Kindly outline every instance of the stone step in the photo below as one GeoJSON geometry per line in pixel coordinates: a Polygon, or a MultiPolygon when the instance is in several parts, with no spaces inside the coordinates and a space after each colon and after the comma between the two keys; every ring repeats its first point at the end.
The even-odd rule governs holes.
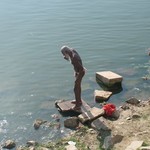
{"type": "MultiPolygon", "coordinates": [[[[105,130],[109,128],[103,123],[104,122],[100,120],[100,117],[104,115],[104,110],[96,107],[90,107],[90,105],[83,100],[82,101],[81,111],[79,115],[78,113],[78,119],[84,124],[87,120],[91,125],[91,127],[98,130],[103,129],[105,130]]],[[[71,103],[71,100],[59,100],[55,102],[56,107],[57,107],[60,112],[61,113],[66,112],[64,113],[69,112],[71,111],[70,108],[73,108],[71,107],[75,105],[71,103]]]]}
{"type": "Polygon", "coordinates": [[[109,86],[107,87],[114,86],[116,84],[121,84],[121,83],[123,79],[123,77],[119,75],[118,74],[111,71],[103,71],[101,72],[96,72],[96,79],[97,79],[103,83],[104,85],[109,86]]]}
{"type": "Polygon", "coordinates": [[[112,94],[112,92],[108,91],[99,90],[95,90],[94,93],[94,97],[96,102],[100,102],[107,101],[112,94]]]}

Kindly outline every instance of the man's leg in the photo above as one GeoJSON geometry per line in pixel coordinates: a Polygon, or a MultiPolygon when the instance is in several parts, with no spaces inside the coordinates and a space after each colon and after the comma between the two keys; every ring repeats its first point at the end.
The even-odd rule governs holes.
{"type": "Polygon", "coordinates": [[[81,82],[83,77],[85,73],[83,72],[84,73],[79,73],[77,77],[76,78],[74,86],[74,91],[76,103],[76,107],[78,107],[82,104],[81,97],[81,82]]]}

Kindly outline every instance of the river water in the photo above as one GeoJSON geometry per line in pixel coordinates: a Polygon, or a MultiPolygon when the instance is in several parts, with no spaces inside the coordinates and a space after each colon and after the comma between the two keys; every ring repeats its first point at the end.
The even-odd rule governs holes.
{"type": "MultiPolygon", "coordinates": [[[[119,0],[97,0],[93,1],[55,0],[45,0],[41,2],[40,0],[1,0],[0,3],[0,103],[0,144],[8,139],[13,139],[20,144],[25,143],[29,140],[46,141],[61,137],[69,131],[63,127],[63,122],[60,130],[49,128],[41,128],[35,131],[32,125],[35,119],[40,118],[53,122],[52,114],[59,114],[54,104],[55,100],[62,99],[74,99],[73,90],[73,81],[74,83],[73,70],[71,64],[64,60],[60,52],[60,47],[66,45],[75,48],[81,56],[87,71],[82,83],[82,98],[90,104],[96,105],[93,99],[93,94],[95,89],[102,89],[95,81],[95,72],[100,71],[105,71],[109,70],[117,73],[123,76],[123,83],[122,81],[123,90],[119,93],[113,95],[108,101],[118,105],[122,103],[128,98],[132,96],[142,100],[149,98],[150,88],[150,81],[141,79],[144,77],[150,78],[150,58],[147,54],[150,47],[150,0],[119,0]]],[[[62,123],[64,118],[60,118],[62,123]]]]}

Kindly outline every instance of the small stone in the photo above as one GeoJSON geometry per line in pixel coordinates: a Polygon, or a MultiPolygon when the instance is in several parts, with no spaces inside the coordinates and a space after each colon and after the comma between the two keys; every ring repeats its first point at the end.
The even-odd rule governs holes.
{"type": "Polygon", "coordinates": [[[28,147],[37,145],[38,143],[35,141],[29,141],[26,143],[28,147]]]}
{"type": "Polygon", "coordinates": [[[60,116],[58,114],[54,114],[50,116],[58,122],[60,121],[60,116]]]}
{"type": "Polygon", "coordinates": [[[95,90],[94,93],[95,101],[98,102],[102,102],[108,100],[109,98],[112,94],[112,92],[100,90],[95,90]]]}
{"type": "Polygon", "coordinates": [[[127,103],[131,104],[136,105],[140,103],[140,100],[137,99],[133,97],[132,97],[126,101],[127,103]]]}
{"type": "Polygon", "coordinates": [[[113,145],[117,143],[120,143],[122,141],[123,137],[122,135],[114,135],[111,140],[113,144],[113,145]]]}
{"type": "Polygon", "coordinates": [[[131,120],[131,117],[127,117],[126,120],[131,120]]]}
{"type": "Polygon", "coordinates": [[[115,110],[117,111],[113,112],[111,117],[114,117],[112,118],[118,119],[120,117],[120,113],[119,110],[115,110]]]}
{"type": "Polygon", "coordinates": [[[71,117],[67,119],[64,121],[64,126],[67,128],[74,128],[78,127],[79,123],[79,121],[77,117],[71,117]]]}
{"type": "Polygon", "coordinates": [[[48,121],[44,121],[41,119],[37,119],[35,120],[33,125],[35,129],[39,129],[39,127],[43,124],[47,122],[48,121]]]}
{"type": "Polygon", "coordinates": [[[109,136],[107,136],[104,140],[103,148],[106,149],[111,149],[114,145],[114,144],[118,143],[122,141],[123,137],[122,135],[114,135],[113,137],[109,136]]]}
{"type": "Polygon", "coordinates": [[[124,110],[130,109],[130,107],[126,104],[125,104],[120,107],[124,110]]]}
{"type": "Polygon", "coordinates": [[[16,143],[12,140],[7,140],[4,144],[3,148],[11,149],[15,147],[16,145],[16,143]]]}
{"type": "Polygon", "coordinates": [[[148,77],[142,77],[143,80],[148,80],[148,77]]]}
{"type": "Polygon", "coordinates": [[[137,114],[133,114],[132,117],[132,119],[136,119],[141,118],[141,115],[137,114]]]}
{"type": "Polygon", "coordinates": [[[35,147],[31,146],[30,148],[29,146],[29,150],[36,150],[35,147]]]}
{"type": "Polygon", "coordinates": [[[20,146],[15,149],[17,150],[24,150],[26,148],[22,146],[20,146]]]}

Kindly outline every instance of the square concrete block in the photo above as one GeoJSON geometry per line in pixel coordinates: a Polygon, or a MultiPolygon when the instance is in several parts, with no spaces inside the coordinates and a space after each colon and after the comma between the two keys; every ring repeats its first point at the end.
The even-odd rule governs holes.
{"type": "Polygon", "coordinates": [[[94,97],[96,102],[100,102],[107,101],[112,94],[112,92],[108,91],[99,90],[95,90],[94,93],[94,97]]]}
{"type": "Polygon", "coordinates": [[[110,86],[112,86],[118,83],[121,83],[123,79],[123,77],[111,71],[104,71],[100,72],[96,72],[96,78],[100,81],[105,85],[110,86]]]}

